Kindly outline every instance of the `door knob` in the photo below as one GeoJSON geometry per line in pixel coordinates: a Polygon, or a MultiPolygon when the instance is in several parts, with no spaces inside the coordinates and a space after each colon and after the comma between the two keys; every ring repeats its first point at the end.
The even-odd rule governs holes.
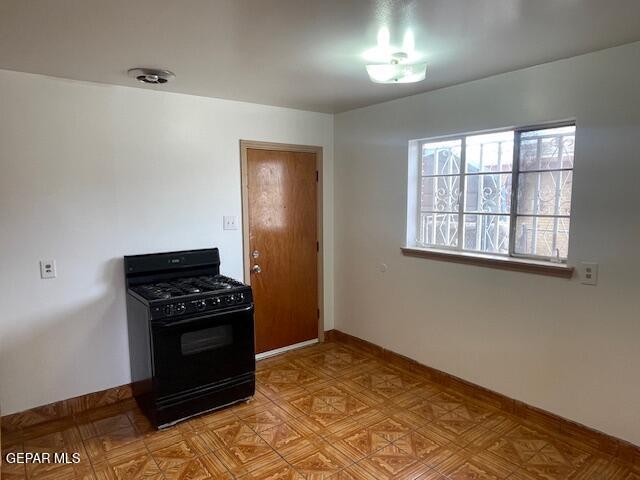
{"type": "Polygon", "coordinates": [[[254,265],[251,269],[252,273],[260,273],[261,271],[261,267],[258,265],[254,265]]]}

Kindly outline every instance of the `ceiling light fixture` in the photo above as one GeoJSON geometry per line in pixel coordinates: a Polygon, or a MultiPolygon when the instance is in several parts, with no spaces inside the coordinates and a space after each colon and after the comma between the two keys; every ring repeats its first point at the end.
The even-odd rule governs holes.
{"type": "Polygon", "coordinates": [[[142,83],[151,84],[164,84],[175,78],[175,76],[170,70],[144,68],[132,68],[127,72],[130,77],[135,78],[142,83]]]}
{"type": "Polygon", "coordinates": [[[390,32],[385,26],[378,31],[377,46],[366,51],[362,56],[369,62],[366,67],[370,80],[376,83],[390,84],[395,83],[412,83],[424,80],[426,73],[427,64],[418,62],[422,56],[415,49],[415,40],[411,29],[405,32],[402,48],[396,48],[390,45],[390,32]]]}

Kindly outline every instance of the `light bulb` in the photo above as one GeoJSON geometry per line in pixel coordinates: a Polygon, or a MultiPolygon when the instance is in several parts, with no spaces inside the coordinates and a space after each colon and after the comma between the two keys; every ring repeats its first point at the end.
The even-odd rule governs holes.
{"type": "Polygon", "coordinates": [[[403,41],[403,50],[411,57],[414,51],[415,47],[415,41],[413,33],[410,29],[405,32],[405,33],[403,41]]]}
{"type": "Polygon", "coordinates": [[[385,49],[385,50],[389,48],[390,40],[390,34],[389,29],[385,26],[384,26],[379,29],[377,39],[378,47],[381,49],[385,49]]]}

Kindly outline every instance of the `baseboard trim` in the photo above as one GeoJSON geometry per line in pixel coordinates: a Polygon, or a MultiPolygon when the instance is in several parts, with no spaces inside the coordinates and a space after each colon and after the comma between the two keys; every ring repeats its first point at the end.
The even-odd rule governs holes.
{"type": "MultiPolygon", "coordinates": [[[[56,420],[60,420],[79,415],[89,410],[115,404],[133,398],[132,389],[130,384],[119,386],[36,407],[23,411],[5,415],[0,417],[0,424],[3,432],[14,433],[26,428],[56,420]]],[[[256,360],[262,359],[288,351],[318,343],[318,339],[314,339],[256,355],[256,360]]]]}
{"type": "Polygon", "coordinates": [[[418,370],[432,381],[445,387],[453,389],[484,402],[506,410],[513,415],[525,420],[531,420],[563,435],[578,439],[605,453],[636,465],[640,465],[640,447],[629,442],[612,436],[560,416],[525,403],[455,376],[420,363],[412,359],[355,336],[334,329],[325,332],[325,341],[330,342],[338,341],[357,346],[381,358],[390,363],[407,368],[418,370]]]}
{"type": "Polygon", "coordinates": [[[296,349],[301,348],[315,344],[319,342],[318,338],[310,340],[301,342],[276,349],[265,352],[260,353],[255,355],[256,360],[260,360],[292,350],[296,349]]]}
{"type": "MultiPolygon", "coordinates": [[[[390,363],[407,368],[416,369],[435,383],[453,389],[484,402],[505,410],[517,417],[544,424],[546,428],[580,440],[605,453],[640,466],[640,447],[629,442],[609,435],[552,413],[530,405],[447,373],[422,364],[410,358],[392,351],[370,342],[335,329],[325,331],[325,342],[341,342],[355,345],[366,350],[390,363]]],[[[0,422],[3,432],[11,433],[43,423],[75,416],[96,408],[109,406],[133,398],[131,386],[127,384],[29,409],[24,411],[2,416],[0,422]]],[[[317,343],[317,339],[264,353],[260,358],[266,358],[296,348],[300,348],[317,343]]]]}
{"type": "Polygon", "coordinates": [[[87,394],[37,407],[16,413],[5,415],[0,418],[0,423],[3,431],[9,433],[13,433],[25,428],[56,420],[59,420],[75,416],[96,408],[109,406],[133,398],[131,384],[127,384],[100,391],[87,394]]]}

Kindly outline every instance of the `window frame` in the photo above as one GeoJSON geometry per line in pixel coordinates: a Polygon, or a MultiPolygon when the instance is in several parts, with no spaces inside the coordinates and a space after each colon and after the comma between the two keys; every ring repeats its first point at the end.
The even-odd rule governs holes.
{"type": "MultiPolygon", "coordinates": [[[[460,249],[460,229],[463,215],[461,209],[462,192],[464,191],[464,176],[462,173],[465,167],[466,153],[466,149],[464,140],[465,136],[453,136],[441,137],[433,139],[425,139],[418,141],[418,168],[419,172],[418,176],[417,195],[417,205],[421,205],[422,185],[421,183],[423,178],[440,178],[444,177],[451,178],[458,177],[459,181],[458,190],[459,188],[458,199],[458,212],[430,212],[434,214],[453,215],[458,215],[458,246],[454,247],[446,246],[438,246],[438,249],[449,250],[453,252],[463,253],[465,251],[460,249]],[[431,143],[452,141],[461,140],[461,147],[459,173],[455,174],[447,174],[423,176],[421,172],[421,154],[424,144],[431,143]]],[[[424,213],[419,206],[416,213],[416,226],[421,225],[421,214],[424,213]]],[[[423,248],[428,248],[435,249],[435,246],[424,246],[423,248]]]]}
{"type": "MultiPolygon", "coordinates": [[[[520,253],[516,253],[516,230],[518,217],[537,217],[566,218],[571,222],[572,215],[555,215],[518,214],[518,202],[519,178],[521,173],[529,173],[530,170],[520,171],[520,149],[521,135],[527,132],[566,127],[577,127],[575,118],[561,121],[530,125],[519,127],[512,127],[420,139],[415,141],[417,156],[417,171],[415,228],[416,234],[420,226],[423,213],[429,213],[422,210],[420,206],[422,198],[422,179],[438,177],[459,177],[458,212],[431,212],[431,214],[458,215],[457,233],[458,237],[457,246],[435,245],[421,244],[418,240],[418,235],[413,239],[414,247],[406,247],[405,251],[411,248],[445,254],[449,253],[453,256],[485,257],[495,257],[499,259],[511,259],[522,262],[548,263],[565,267],[568,263],[568,251],[567,258],[560,258],[520,253]],[[466,169],[466,138],[480,135],[513,132],[513,140],[512,165],[511,172],[488,172],[467,174],[466,169]],[[511,173],[511,187],[510,210],[508,214],[496,212],[465,213],[466,191],[467,176],[491,174],[503,175],[511,173]],[[464,215],[491,216],[509,216],[509,228],[508,249],[507,253],[489,252],[465,249],[464,244],[464,215]],[[432,175],[422,176],[422,154],[425,143],[460,141],[460,168],[457,174],[432,175]]],[[[572,168],[565,168],[542,170],[532,170],[531,173],[566,171],[575,171],[575,133],[574,131],[574,162],[572,168]]],[[[573,184],[570,197],[573,202],[573,184]]],[[[569,232],[569,241],[571,236],[571,226],[569,232]]],[[[411,147],[408,152],[413,152],[411,147]]]]}

